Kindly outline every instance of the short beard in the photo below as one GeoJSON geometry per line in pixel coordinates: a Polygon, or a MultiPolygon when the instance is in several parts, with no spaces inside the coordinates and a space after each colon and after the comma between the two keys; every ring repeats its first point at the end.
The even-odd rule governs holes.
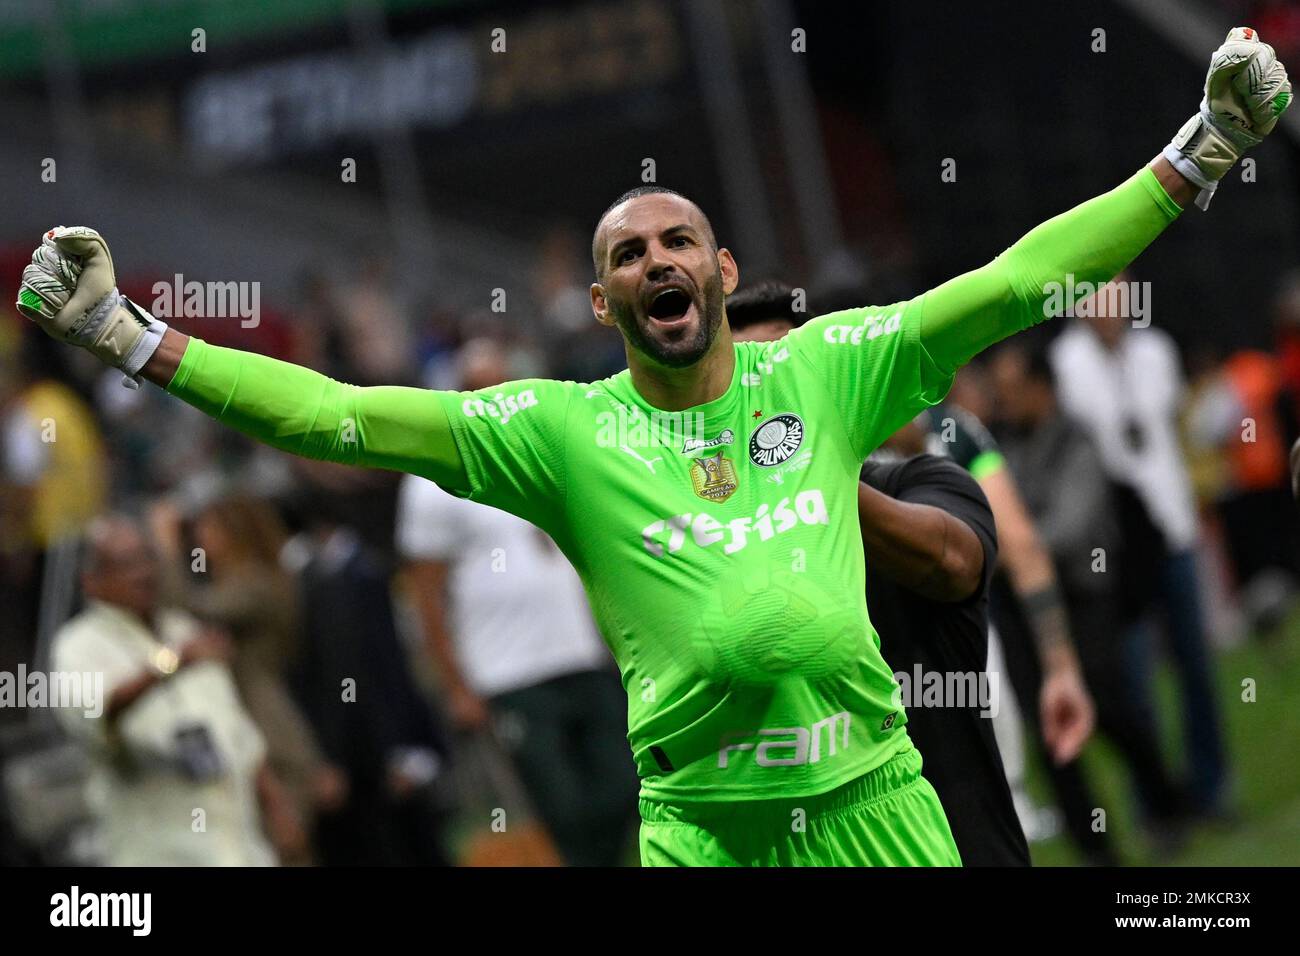
{"type": "Polygon", "coordinates": [[[672,343],[652,340],[647,334],[647,329],[638,323],[634,308],[629,303],[609,302],[610,311],[628,343],[638,352],[660,365],[676,369],[685,368],[695,364],[709,351],[716,337],[723,318],[724,297],[720,268],[706,280],[701,292],[701,300],[698,304],[700,315],[693,335],[688,339],[672,343]]]}

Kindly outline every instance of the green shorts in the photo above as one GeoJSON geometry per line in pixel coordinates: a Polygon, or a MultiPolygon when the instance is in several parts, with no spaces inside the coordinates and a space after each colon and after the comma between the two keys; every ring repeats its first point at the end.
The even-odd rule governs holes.
{"type": "Polygon", "coordinates": [[[789,799],[686,804],[670,804],[641,797],[640,853],[642,866],[961,866],[961,861],[938,795],[921,774],[922,757],[914,747],[894,757],[880,767],[832,791],[815,796],[789,799]]]}

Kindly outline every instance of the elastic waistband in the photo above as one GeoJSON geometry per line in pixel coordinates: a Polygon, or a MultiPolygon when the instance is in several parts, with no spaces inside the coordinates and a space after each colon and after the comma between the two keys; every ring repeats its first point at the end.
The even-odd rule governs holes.
{"type": "Polygon", "coordinates": [[[836,788],[821,794],[776,799],[712,801],[670,803],[645,797],[639,799],[640,818],[649,823],[678,822],[702,825],[735,819],[740,814],[751,820],[756,816],[771,816],[788,821],[792,810],[801,809],[810,817],[828,814],[872,803],[890,795],[920,779],[923,761],[920,752],[910,745],[906,750],[895,755],[880,766],[836,788]]]}

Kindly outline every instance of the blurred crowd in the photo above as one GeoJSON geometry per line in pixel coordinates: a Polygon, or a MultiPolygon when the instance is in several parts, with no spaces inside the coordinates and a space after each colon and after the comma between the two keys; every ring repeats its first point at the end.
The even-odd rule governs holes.
{"type": "MultiPolygon", "coordinates": [[[[1059,320],[1003,342],[961,373],[948,402],[974,414],[990,427],[1055,569],[1068,613],[1071,633],[1097,707],[1099,729],[1115,746],[1135,791],[1137,811],[1160,852],[1175,852],[1193,822],[1231,823],[1240,816],[1239,776],[1227,740],[1224,711],[1238,695],[1216,677],[1216,652],[1247,640],[1275,641],[1296,601],[1300,541],[1287,452],[1300,435],[1300,375],[1295,364],[1300,331],[1300,273],[1282,277],[1273,299],[1273,347],[1228,349],[1209,342],[1178,343],[1163,329],[1124,310],[1118,284],[1103,288],[1075,318],[1059,320]],[[1181,742],[1181,759],[1164,755],[1154,674],[1161,658],[1170,665],[1177,703],[1174,734],[1181,742]]],[[[1094,787],[1080,765],[1048,766],[1048,776],[1068,832],[1085,858],[1100,863],[1116,862],[1116,848],[1091,821],[1094,787]]],[[[994,585],[993,619],[1005,638],[1025,623],[1008,588],[994,585]]],[[[1023,705],[1025,679],[1008,653],[1009,674],[1023,705]]],[[[1024,822],[1031,839],[1042,827],[1029,815],[1024,822]]],[[[1123,274],[1115,282],[1132,290],[1135,277],[1123,274]]]]}
{"type": "MultiPolygon", "coordinates": [[[[60,711],[54,721],[15,707],[0,707],[0,854],[5,862],[210,863],[310,865],[558,862],[610,865],[633,859],[636,777],[626,743],[625,702],[615,668],[590,619],[576,575],[549,540],[521,521],[447,495],[423,479],[306,461],[255,445],[152,388],[133,389],[13,316],[0,320],[0,671],[103,672],[106,708],[96,720],[60,711]]],[[[184,327],[212,342],[264,352],[354,383],[476,388],[542,373],[594,380],[623,366],[619,336],[601,336],[588,321],[586,252],[574,230],[559,226],[539,242],[533,281],[510,298],[456,314],[402,297],[379,262],[362,262],[354,273],[304,273],[293,312],[263,309],[257,325],[199,317],[184,327]]],[[[123,276],[123,291],[148,304],[150,283],[123,276]]]]}
{"type": "MultiPolygon", "coordinates": [[[[152,388],[130,389],[77,350],[59,348],[12,314],[0,326],[0,668],[104,672],[108,707],[98,719],[0,708],[0,847],[5,862],[407,864],[558,862],[606,865],[633,860],[636,782],[625,738],[625,698],[571,569],[544,535],[504,514],[453,498],[421,479],[310,462],[257,446],[152,388]]],[[[1232,814],[1232,770],[1212,689],[1215,650],[1249,635],[1268,641],[1296,599],[1298,551],[1286,453],[1300,431],[1300,273],[1279,283],[1270,349],[1227,349],[1208,342],[1177,342],[1157,325],[1141,329],[1118,313],[1056,322],[1018,338],[963,370],[948,402],[982,421],[997,438],[1066,593],[1076,644],[1106,643],[1142,715],[1154,727],[1148,677],[1161,647],[1177,673],[1188,765],[1174,797],[1146,760],[1133,768],[1149,810],[1167,797],[1207,815],[1232,814]]],[[[458,313],[400,292],[382,262],[302,275],[292,310],[264,310],[255,329],[228,319],[195,319],[184,327],[210,341],[258,350],[354,383],[478,389],[519,377],[596,380],[624,367],[620,336],[590,320],[588,263],[580,231],[565,224],[540,238],[527,289],[458,313]]],[[[1064,771],[1054,778],[1058,801],[1091,806],[1085,784],[1064,771]]],[[[812,297],[813,312],[845,302],[844,289],[812,297]]],[[[148,282],[124,276],[122,289],[147,304],[148,282]]],[[[1077,833],[1084,852],[1104,863],[1108,850],[1077,833]]]]}

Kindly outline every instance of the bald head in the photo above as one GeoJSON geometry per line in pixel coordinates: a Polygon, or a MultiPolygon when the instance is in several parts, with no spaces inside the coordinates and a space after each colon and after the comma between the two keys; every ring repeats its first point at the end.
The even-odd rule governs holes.
{"type": "Polygon", "coordinates": [[[719,247],[709,219],[698,205],[683,195],[666,187],[647,185],[628,190],[607,207],[599,219],[593,234],[592,247],[593,264],[597,280],[601,282],[610,264],[611,234],[625,231],[628,224],[629,212],[627,207],[635,205],[645,197],[657,197],[655,201],[658,207],[671,213],[675,211],[677,219],[699,231],[714,251],[719,247]]]}

